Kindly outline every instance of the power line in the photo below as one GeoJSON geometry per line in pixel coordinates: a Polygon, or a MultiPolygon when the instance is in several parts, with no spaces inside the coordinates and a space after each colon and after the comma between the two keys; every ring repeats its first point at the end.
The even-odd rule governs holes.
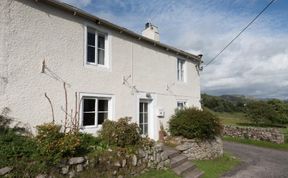
{"type": "Polygon", "coordinates": [[[210,64],[219,56],[235,41],[251,24],[252,26],[252,22],[253,24],[261,14],[263,14],[266,9],[268,9],[271,4],[275,1],[277,0],[271,0],[259,14],[251,21],[233,38],[223,49],[208,62],[205,66],[206,67],[210,64]]]}

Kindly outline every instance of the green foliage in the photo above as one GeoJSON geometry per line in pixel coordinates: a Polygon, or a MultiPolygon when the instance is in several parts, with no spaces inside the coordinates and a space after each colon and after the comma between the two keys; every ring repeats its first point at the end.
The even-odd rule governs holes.
{"type": "Polygon", "coordinates": [[[83,155],[92,152],[96,150],[103,150],[108,148],[108,146],[104,143],[102,141],[99,137],[95,137],[90,134],[84,133],[80,133],[80,143],[81,141],[80,147],[79,147],[77,152],[81,155],[83,155]]]}
{"type": "Polygon", "coordinates": [[[275,117],[277,117],[277,113],[267,102],[263,101],[255,101],[250,103],[249,104],[248,102],[246,111],[247,115],[247,118],[251,120],[251,122],[255,123],[256,125],[263,124],[271,124],[276,123],[275,117]]]}
{"type": "Polygon", "coordinates": [[[44,124],[37,127],[38,135],[37,133],[36,139],[39,147],[38,148],[42,156],[47,160],[49,164],[56,164],[61,158],[75,155],[80,148],[81,143],[80,136],[79,134],[75,133],[69,133],[65,134],[60,131],[62,126],[56,125],[53,123],[47,123],[49,124],[44,124]]]}
{"type": "Polygon", "coordinates": [[[0,158],[1,156],[0,163],[0,167],[13,166],[13,172],[9,174],[12,177],[35,177],[37,173],[44,172],[47,167],[42,161],[42,158],[39,153],[36,142],[34,139],[27,136],[24,136],[17,133],[12,129],[6,129],[5,132],[0,132],[0,158]]]}
{"type": "Polygon", "coordinates": [[[201,110],[194,108],[186,108],[182,110],[176,110],[175,114],[172,116],[169,122],[169,129],[172,136],[182,136],[186,138],[193,139],[193,138],[200,139],[212,139],[216,136],[221,134],[222,127],[218,118],[206,110],[201,110]]]}
{"type": "Polygon", "coordinates": [[[114,146],[124,147],[136,145],[140,144],[141,140],[141,136],[139,132],[139,128],[137,124],[135,123],[128,123],[131,119],[127,117],[123,118],[121,118],[117,121],[113,121],[107,120],[103,123],[102,128],[100,132],[100,137],[106,142],[110,145],[116,145],[114,146]]]}
{"type": "Polygon", "coordinates": [[[274,120],[273,118],[274,123],[281,124],[287,124],[288,122],[288,103],[286,103],[283,101],[276,99],[272,99],[267,102],[273,109],[277,114],[275,115],[274,120]]]}
{"type": "Polygon", "coordinates": [[[205,107],[206,107],[216,112],[238,112],[243,111],[243,110],[245,103],[245,99],[244,101],[242,97],[235,97],[233,98],[233,102],[226,98],[229,96],[224,97],[226,96],[221,97],[208,95],[207,94],[203,94],[201,95],[202,101],[202,106],[205,107]]]}
{"type": "Polygon", "coordinates": [[[288,123],[288,104],[283,101],[276,99],[270,99],[272,100],[264,101],[254,101],[247,104],[246,110],[247,116],[251,121],[257,125],[266,124],[282,125],[288,123]]]}

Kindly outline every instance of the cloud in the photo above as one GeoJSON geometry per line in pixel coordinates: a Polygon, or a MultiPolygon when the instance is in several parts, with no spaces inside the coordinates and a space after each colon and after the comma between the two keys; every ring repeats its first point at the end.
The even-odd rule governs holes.
{"type": "MultiPolygon", "coordinates": [[[[164,1],[152,0],[147,1],[129,0],[115,0],[105,1],[107,0],[90,1],[64,0],[80,7],[86,7],[85,9],[98,16],[140,33],[143,28],[145,23],[150,19],[153,23],[159,27],[161,41],[170,45],[195,53],[203,53],[205,63],[212,58],[252,19],[264,8],[269,1],[255,0],[217,0],[204,0],[200,1],[194,0],[184,0],[180,3],[175,0],[164,1]]],[[[287,31],[288,27],[287,23],[283,23],[288,19],[288,14],[284,7],[286,5],[284,1],[277,1],[263,15],[222,54],[218,57],[216,61],[204,69],[201,75],[201,84],[202,92],[206,92],[212,94],[239,94],[250,95],[260,97],[268,97],[287,98],[288,96],[288,57],[288,35],[287,31]]]]}

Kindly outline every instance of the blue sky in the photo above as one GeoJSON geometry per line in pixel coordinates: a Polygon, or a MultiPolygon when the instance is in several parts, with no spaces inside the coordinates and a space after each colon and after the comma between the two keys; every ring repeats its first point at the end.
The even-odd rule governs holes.
{"type": "MultiPolygon", "coordinates": [[[[204,53],[204,62],[209,61],[213,57],[249,22],[271,1],[269,0],[170,0],[73,0],[62,0],[97,16],[139,33],[143,30],[145,22],[150,21],[159,27],[160,35],[160,41],[195,54],[204,53]]],[[[288,0],[276,0],[264,14],[244,33],[213,63],[206,68],[201,74],[201,88],[202,92],[216,95],[227,94],[240,94],[266,98],[269,97],[288,99],[288,0]]]]}

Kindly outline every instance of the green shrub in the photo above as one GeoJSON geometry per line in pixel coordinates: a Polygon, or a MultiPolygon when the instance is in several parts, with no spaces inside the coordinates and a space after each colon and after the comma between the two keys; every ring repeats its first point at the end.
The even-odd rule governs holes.
{"type": "Polygon", "coordinates": [[[4,167],[6,166],[13,167],[13,171],[8,175],[11,177],[24,177],[24,175],[27,177],[35,177],[39,173],[44,172],[47,167],[42,161],[42,158],[39,153],[37,147],[38,149],[35,139],[30,137],[21,135],[17,133],[12,129],[6,129],[6,132],[0,132],[0,167],[4,167]]]}
{"type": "Polygon", "coordinates": [[[93,135],[85,133],[80,133],[80,142],[81,142],[80,146],[77,151],[80,155],[83,155],[96,150],[99,149],[106,148],[108,147],[104,145],[102,141],[99,137],[94,137],[93,135]]]}
{"type": "Polygon", "coordinates": [[[62,137],[63,139],[64,134],[60,132],[61,128],[61,126],[53,124],[54,123],[49,123],[41,125],[40,125],[36,127],[38,132],[36,138],[37,143],[38,145],[38,149],[43,157],[45,159],[51,164],[56,164],[61,158],[62,157],[59,146],[59,141],[62,137]]]}
{"type": "Polygon", "coordinates": [[[141,140],[141,136],[139,132],[139,128],[137,124],[135,123],[129,123],[130,119],[131,118],[125,117],[127,118],[121,118],[117,121],[113,121],[107,120],[103,123],[102,128],[100,132],[100,137],[106,142],[110,145],[114,145],[116,146],[123,147],[140,144],[141,140]]]}
{"type": "Polygon", "coordinates": [[[221,134],[222,127],[218,118],[209,112],[205,110],[201,110],[194,108],[186,108],[182,110],[176,110],[174,115],[171,118],[169,122],[169,130],[172,136],[182,136],[189,139],[212,139],[216,136],[221,134]]]}
{"type": "Polygon", "coordinates": [[[274,123],[274,118],[277,117],[277,113],[269,104],[264,101],[255,101],[247,104],[246,113],[249,120],[257,125],[264,124],[270,124],[274,123]]]}
{"type": "Polygon", "coordinates": [[[56,164],[61,158],[66,157],[73,156],[77,154],[81,144],[80,135],[77,133],[67,133],[65,134],[61,132],[61,126],[57,125],[53,123],[49,123],[37,126],[37,129],[38,133],[36,137],[37,142],[38,144],[38,148],[40,152],[49,164],[56,164]]]}

